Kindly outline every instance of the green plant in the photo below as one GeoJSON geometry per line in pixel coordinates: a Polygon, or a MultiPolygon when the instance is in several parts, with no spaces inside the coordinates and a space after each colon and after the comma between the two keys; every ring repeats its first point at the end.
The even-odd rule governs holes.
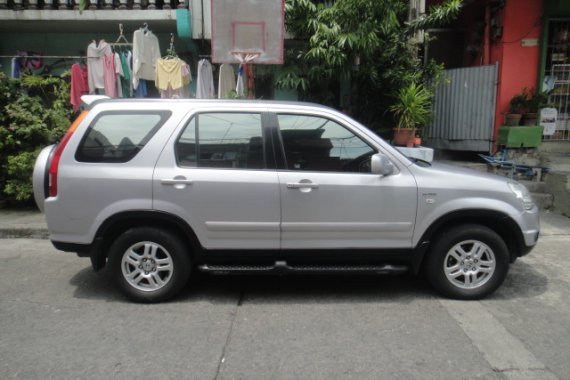
{"type": "Polygon", "coordinates": [[[18,81],[10,78],[0,72],[0,197],[17,202],[27,202],[31,200],[33,195],[31,179],[34,162],[41,148],[58,141],[69,126],[73,112],[69,103],[69,85],[64,79],[55,77],[44,78],[36,76],[27,76],[18,81]]]}
{"type": "Polygon", "coordinates": [[[509,103],[509,113],[514,114],[520,114],[526,112],[529,96],[530,95],[527,89],[528,88],[524,88],[521,93],[514,95],[511,99],[509,103]]]}
{"type": "Polygon", "coordinates": [[[415,20],[409,21],[409,1],[405,0],[339,0],[332,2],[304,0],[286,0],[286,26],[289,33],[295,35],[296,39],[288,42],[282,74],[276,76],[277,87],[297,90],[301,99],[328,104],[328,99],[333,99],[334,106],[338,106],[339,88],[343,86],[349,92],[353,117],[375,130],[394,124],[385,116],[385,111],[395,100],[389,95],[395,89],[402,88],[412,80],[427,87],[439,84],[434,78],[441,77],[442,67],[430,61],[426,62],[420,55],[421,47],[414,38],[417,31],[444,25],[457,16],[462,6],[462,0],[445,0],[430,8],[429,12],[415,20]],[[333,94],[324,99],[323,94],[333,94]]]}
{"type": "Polygon", "coordinates": [[[531,113],[538,113],[539,110],[548,106],[549,92],[541,91],[536,90],[538,89],[534,89],[529,92],[529,96],[527,100],[526,107],[526,112],[531,113]]]}
{"type": "Polygon", "coordinates": [[[408,128],[413,129],[419,126],[424,126],[431,120],[432,112],[432,105],[433,93],[422,84],[417,84],[413,81],[402,88],[395,94],[396,102],[388,108],[393,113],[397,120],[396,129],[408,128]]]}

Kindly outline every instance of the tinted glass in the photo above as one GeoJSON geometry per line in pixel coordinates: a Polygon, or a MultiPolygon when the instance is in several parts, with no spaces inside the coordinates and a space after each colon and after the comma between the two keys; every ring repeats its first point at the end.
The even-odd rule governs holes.
{"type": "Polygon", "coordinates": [[[360,138],[344,127],[333,121],[322,117],[297,115],[283,115],[278,115],[279,125],[283,141],[288,168],[290,170],[349,172],[370,173],[370,157],[377,152],[360,138]]]}
{"type": "Polygon", "coordinates": [[[179,165],[184,166],[226,168],[257,169],[265,168],[262,133],[261,114],[245,113],[204,113],[196,116],[189,122],[179,139],[176,146],[177,157],[179,165]]]}
{"type": "Polygon", "coordinates": [[[104,113],[94,120],[80,144],[76,156],[77,160],[83,162],[113,162],[120,163],[129,161],[140,151],[169,116],[170,112],[160,112],[158,113],[104,113]]]}

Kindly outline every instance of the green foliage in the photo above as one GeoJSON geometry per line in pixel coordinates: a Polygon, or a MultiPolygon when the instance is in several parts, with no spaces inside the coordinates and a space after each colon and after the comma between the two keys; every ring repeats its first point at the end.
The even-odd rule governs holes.
{"type": "Polygon", "coordinates": [[[528,113],[538,113],[539,110],[548,106],[549,106],[548,98],[550,93],[546,91],[541,91],[534,89],[529,92],[529,96],[527,100],[526,107],[528,113]]]}
{"type": "Polygon", "coordinates": [[[54,77],[44,78],[36,76],[27,76],[19,80],[10,79],[0,72],[0,197],[13,201],[24,202],[31,200],[32,196],[32,189],[31,178],[34,162],[41,148],[47,145],[57,142],[63,135],[69,126],[73,112],[69,103],[69,84],[62,79],[54,77]]]}
{"type": "Polygon", "coordinates": [[[549,106],[548,98],[550,93],[546,91],[539,91],[536,89],[529,89],[525,87],[520,93],[514,95],[511,99],[509,103],[509,113],[515,114],[520,113],[537,113],[542,108],[549,106]]]}
{"type": "Polygon", "coordinates": [[[431,102],[433,95],[433,93],[423,85],[412,82],[407,86],[400,89],[395,97],[396,97],[397,102],[389,107],[389,109],[398,119],[397,128],[415,128],[427,124],[431,118],[431,102]]]}
{"type": "Polygon", "coordinates": [[[509,112],[514,114],[515,113],[522,113],[526,112],[527,105],[528,101],[530,95],[527,88],[524,88],[521,93],[514,95],[511,99],[509,103],[509,112]]]}
{"type": "Polygon", "coordinates": [[[408,22],[409,0],[339,0],[331,2],[304,0],[286,0],[286,29],[297,38],[297,43],[286,50],[284,72],[277,77],[277,86],[297,90],[305,100],[319,101],[325,83],[334,88],[341,80],[351,79],[351,99],[353,115],[362,122],[372,127],[381,120],[386,120],[385,111],[395,100],[392,94],[402,88],[408,87],[412,82],[423,85],[430,92],[442,77],[443,67],[432,62],[425,64],[418,53],[419,47],[411,37],[417,32],[431,27],[444,25],[458,15],[462,5],[462,0],[445,0],[439,5],[431,7],[428,15],[422,15],[416,20],[408,22]]]}

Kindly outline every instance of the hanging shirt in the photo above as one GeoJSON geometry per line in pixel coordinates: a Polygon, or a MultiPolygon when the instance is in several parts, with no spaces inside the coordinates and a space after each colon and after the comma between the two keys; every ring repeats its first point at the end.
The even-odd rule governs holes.
{"type": "Polygon", "coordinates": [[[247,84],[248,95],[248,99],[254,99],[255,95],[255,88],[254,79],[255,77],[254,72],[254,68],[252,64],[246,64],[245,67],[245,74],[246,72],[245,78],[247,78],[246,82],[247,84]]]}
{"type": "Polygon", "coordinates": [[[245,77],[244,79],[245,73],[245,69],[244,64],[240,64],[238,71],[238,76],[236,86],[236,92],[239,97],[243,97],[245,93],[245,77]]]}
{"type": "Polygon", "coordinates": [[[103,56],[104,72],[104,85],[105,95],[113,98],[117,97],[116,77],[115,62],[115,57],[113,53],[103,56]]]}
{"type": "Polygon", "coordinates": [[[231,65],[226,64],[222,64],[220,67],[219,77],[218,94],[218,98],[222,99],[223,98],[228,98],[228,94],[232,91],[235,91],[236,83],[235,74],[233,69],[231,65]]]}
{"type": "Polygon", "coordinates": [[[120,55],[117,51],[114,54],[114,64],[116,80],[116,89],[117,97],[124,97],[123,94],[122,81],[123,83],[124,74],[121,62],[120,55]]]}
{"type": "Polygon", "coordinates": [[[140,80],[137,88],[133,90],[133,96],[136,98],[143,98],[147,96],[148,94],[147,85],[145,80],[140,80]]]}
{"type": "Polygon", "coordinates": [[[133,85],[136,90],[140,79],[151,80],[155,80],[155,61],[160,58],[160,50],[158,38],[150,31],[145,32],[139,29],[134,32],[133,37],[133,85]]]}
{"type": "Polygon", "coordinates": [[[95,41],[88,45],[87,52],[88,79],[89,93],[93,94],[98,89],[104,89],[105,87],[104,72],[103,57],[108,54],[112,54],[111,46],[103,40],[101,40],[98,46],[95,41]]]}
{"type": "Polygon", "coordinates": [[[213,73],[211,63],[205,59],[201,59],[198,64],[197,83],[196,98],[209,99],[215,98],[215,91],[213,79],[213,73]]]}
{"type": "Polygon", "coordinates": [[[119,55],[120,60],[120,64],[122,68],[123,80],[121,81],[123,97],[132,97],[132,90],[131,71],[128,62],[128,55],[130,52],[124,53],[126,52],[121,52],[119,55]]]}
{"type": "Polygon", "coordinates": [[[86,67],[82,67],[80,64],[76,63],[71,66],[70,94],[70,102],[72,105],[74,111],[78,111],[80,107],[81,103],[81,96],[89,93],[88,78],[88,72],[86,67]]]}
{"type": "Polygon", "coordinates": [[[15,79],[19,79],[21,75],[20,65],[19,58],[14,57],[11,61],[11,77],[15,79]]]}

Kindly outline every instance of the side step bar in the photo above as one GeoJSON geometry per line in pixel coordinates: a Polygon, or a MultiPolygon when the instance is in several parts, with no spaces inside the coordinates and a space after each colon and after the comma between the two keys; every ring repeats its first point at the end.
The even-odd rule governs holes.
{"type": "Polygon", "coordinates": [[[384,264],[380,265],[288,265],[286,261],[276,261],[274,265],[228,265],[206,264],[201,265],[197,268],[203,272],[218,274],[307,274],[314,273],[337,274],[341,273],[352,274],[400,274],[408,271],[408,266],[384,264]]]}

